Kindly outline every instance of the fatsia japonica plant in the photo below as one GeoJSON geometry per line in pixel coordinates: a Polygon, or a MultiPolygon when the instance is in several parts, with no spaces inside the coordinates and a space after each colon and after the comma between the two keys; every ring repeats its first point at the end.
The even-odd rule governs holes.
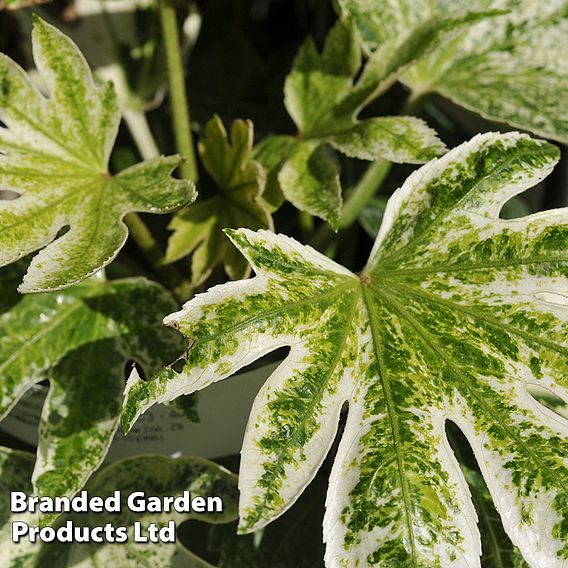
{"type": "MultiPolygon", "coordinates": [[[[559,568],[568,565],[568,211],[562,144],[568,142],[568,72],[563,54],[568,50],[567,0],[385,1],[255,1],[170,4],[169,0],[78,0],[25,8],[28,2],[0,2],[0,88],[0,421],[29,396],[44,395],[37,418],[37,449],[23,443],[17,432],[3,428],[0,440],[0,557],[2,566],[187,566],[200,568],[503,567],[559,568]],[[199,456],[143,455],[107,463],[120,424],[127,434],[159,404],[168,404],[186,419],[189,439],[210,408],[194,394],[217,382],[248,380],[238,372],[258,363],[266,381],[245,411],[250,414],[241,447],[211,463],[199,456]],[[82,490],[101,497],[134,491],[174,497],[184,493],[223,498],[223,514],[14,514],[8,504],[12,490],[48,497],[72,497],[82,490]],[[88,530],[100,525],[205,521],[178,526],[178,543],[13,543],[12,523],[23,521],[50,529],[74,523],[88,530]]],[[[238,401],[221,393],[214,414],[219,424],[238,401]]]]}

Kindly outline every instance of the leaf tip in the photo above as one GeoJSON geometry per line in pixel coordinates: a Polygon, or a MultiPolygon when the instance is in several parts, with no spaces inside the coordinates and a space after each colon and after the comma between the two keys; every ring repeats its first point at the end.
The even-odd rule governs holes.
{"type": "Polygon", "coordinates": [[[137,401],[135,386],[142,382],[138,372],[135,366],[133,366],[124,391],[124,401],[120,419],[120,424],[124,435],[127,435],[140,414],[141,414],[140,405],[137,401]]]}

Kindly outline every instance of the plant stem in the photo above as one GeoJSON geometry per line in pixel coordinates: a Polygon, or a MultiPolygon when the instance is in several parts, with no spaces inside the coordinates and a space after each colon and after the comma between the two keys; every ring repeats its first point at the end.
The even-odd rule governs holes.
{"type": "Polygon", "coordinates": [[[314,226],[314,220],[312,216],[308,213],[304,211],[299,211],[299,220],[300,230],[304,238],[306,238],[313,232],[314,226]]]}
{"type": "Polygon", "coordinates": [[[181,303],[185,302],[192,295],[193,289],[189,281],[184,279],[180,272],[172,265],[167,265],[163,264],[163,254],[157,242],[146,225],[137,213],[129,213],[124,219],[131,236],[148,261],[155,272],[165,280],[169,286],[177,300],[181,303]]]}
{"type": "MultiPolygon", "coordinates": [[[[147,226],[138,214],[130,213],[124,218],[131,236],[155,272],[166,281],[172,289],[178,301],[183,302],[189,298],[192,292],[190,284],[178,270],[175,266],[163,265],[164,256],[160,247],[147,226]]],[[[123,115],[142,158],[146,160],[158,157],[160,152],[155,142],[144,112],[130,109],[124,109],[123,115]]]]}
{"type": "Polygon", "coordinates": [[[177,17],[175,8],[169,4],[168,0],[159,0],[159,8],[163,39],[165,48],[174,129],[178,153],[186,160],[179,169],[182,176],[195,182],[197,181],[197,168],[195,154],[183,67],[183,63],[181,51],[177,17]]]}
{"type": "Polygon", "coordinates": [[[373,197],[381,186],[391,169],[393,164],[387,160],[379,159],[371,164],[365,172],[346,201],[342,213],[340,223],[340,228],[345,228],[351,225],[357,218],[359,214],[368,201],[373,197]]]}
{"type": "Polygon", "coordinates": [[[171,278],[174,282],[178,280],[178,275],[171,272],[171,267],[167,265],[163,265],[162,260],[163,256],[160,248],[147,226],[137,213],[129,213],[125,218],[125,223],[127,224],[130,234],[144,255],[156,272],[166,277],[171,278]]]}
{"type": "Polygon", "coordinates": [[[160,153],[150,129],[144,112],[125,108],[123,111],[123,116],[140,154],[144,160],[148,160],[158,157],[160,153]]]}

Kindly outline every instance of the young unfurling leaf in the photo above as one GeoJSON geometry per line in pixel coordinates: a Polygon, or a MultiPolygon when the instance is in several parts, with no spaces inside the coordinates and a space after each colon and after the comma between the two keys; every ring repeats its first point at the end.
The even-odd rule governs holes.
{"type": "Polygon", "coordinates": [[[507,123],[564,142],[568,142],[568,111],[564,102],[568,96],[568,65],[564,55],[568,48],[568,2],[564,0],[521,0],[457,2],[401,0],[391,1],[339,0],[343,10],[356,21],[363,45],[371,52],[403,34],[414,34],[433,16],[458,10],[493,7],[509,9],[510,13],[472,25],[450,41],[439,45],[430,55],[409,70],[401,79],[415,91],[421,93],[437,92],[455,102],[488,118],[507,123]]]}
{"type": "MultiPolygon", "coordinates": [[[[89,496],[107,498],[119,490],[121,498],[121,512],[63,514],[55,528],[60,528],[70,521],[75,529],[102,527],[127,527],[129,540],[121,543],[89,541],[66,543],[57,542],[29,544],[25,535],[17,545],[12,539],[12,522],[23,521],[33,526],[38,524],[37,514],[29,513],[22,514],[10,513],[10,491],[22,491],[29,495],[33,490],[29,482],[29,475],[33,467],[33,455],[0,447],[0,565],[4,568],[60,568],[80,566],[87,568],[110,566],[117,568],[137,568],[141,566],[152,566],[156,568],[171,568],[176,565],[185,568],[214,568],[211,564],[203,560],[179,543],[133,542],[133,523],[140,522],[144,531],[151,522],[161,526],[171,521],[180,524],[185,520],[194,519],[213,524],[233,522],[237,515],[237,487],[236,476],[220,466],[202,458],[189,456],[174,458],[155,455],[137,456],[113,463],[96,474],[85,487],[89,496]],[[132,492],[144,492],[146,496],[171,497],[182,496],[184,491],[189,491],[191,497],[216,497],[222,499],[223,511],[210,513],[180,512],[158,513],[154,512],[138,513],[130,511],[126,501],[132,492]]],[[[99,529],[95,538],[101,538],[99,529]]]]}
{"type": "Polygon", "coordinates": [[[136,165],[116,175],[109,174],[108,162],[117,132],[120,116],[112,83],[95,86],[90,69],[75,45],[55,28],[36,17],[32,38],[35,62],[45,85],[45,94],[39,91],[20,67],[5,55],[0,54],[0,121],[6,126],[0,126],[0,188],[16,192],[20,196],[14,201],[0,201],[0,267],[45,247],[33,260],[20,288],[21,292],[37,292],[64,288],[83,280],[111,262],[125,243],[128,233],[122,218],[131,211],[164,213],[190,203],[196,195],[191,182],[171,179],[171,173],[181,160],[177,157],[159,158],[136,165]],[[67,233],[57,236],[66,227],[67,233]]]}
{"type": "Polygon", "coordinates": [[[175,231],[169,241],[166,260],[170,262],[177,260],[193,252],[192,263],[192,278],[194,283],[198,284],[204,281],[218,264],[222,263],[229,278],[238,279],[249,274],[248,263],[230,244],[223,232],[224,228],[236,228],[244,226],[255,229],[272,228],[272,218],[264,203],[259,200],[263,192],[265,184],[265,174],[262,166],[251,158],[253,139],[253,126],[250,121],[236,120],[232,126],[230,143],[221,119],[216,116],[206,125],[205,138],[199,142],[199,151],[205,168],[216,183],[219,194],[211,199],[202,201],[178,214],[168,226],[175,231]]]}
{"type": "MultiPolygon", "coordinates": [[[[163,288],[144,279],[131,279],[106,282],[99,278],[93,278],[68,290],[38,295],[23,296],[0,312],[0,418],[4,417],[29,389],[44,380],[49,380],[50,388],[43,409],[39,430],[38,456],[33,475],[34,493],[51,496],[71,495],[80,490],[88,478],[102,462],[112,441],[119,420],[125,368],[128,361],[137,360],[148,373],[155,372],[167,358],[179,355],[183,346],[173,334],[159,325],[161,318],[175,307],[175,302],[163,288]]],[[[13,267],[1,270],[0,274],[16,272],[13,267]]],[[[0,293],[4,296],[10,292],[3,288],[0,293]]]]}
{"type": "Polygon", "coordinates": [[[461,429],[471,445],[507,533],[531,566],[563,567],[568,557],[567,448],[568,423],[531,397],[527,385],[535,383],[566,400],[568,384],[568,296],[568,209],[553,210],[510,220],[498,218],[503,203],[547,176],[560,155],[556,147],[517,133],[480,135],[415,172],[390,200],[371,257],[359,276],[290,238],[265,231],[230,231],[231,239],[254,267],[256,278],[219,286],[195,298],[164,321],[192,340],[184,370],[164,369],[150,382],[141,381],[134,372],[128,382],[122,422],[126,431],[150,405],[202,389],[274,350],[289,345],[290,353],[256,397],[244,441],[240,477],[240,526],[243,533],[262,527],[288,509],[314,476],[333,443],[343,403],[349,402],[349,413],[331,475],[324,524],[327,566],[479,566],[481,545],[474,506],[457,461],[446,440],[445,423],[449,419],[461,429]]]}

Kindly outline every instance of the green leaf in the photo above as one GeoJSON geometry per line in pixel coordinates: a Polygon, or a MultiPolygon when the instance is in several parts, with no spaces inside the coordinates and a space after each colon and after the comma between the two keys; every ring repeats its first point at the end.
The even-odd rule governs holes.
{"type": "Polygon", "coordinates": [[[291,136],[279,135],[266,137],[258,144],[254,146],[252,153],[252,158],[260,163],[264,168],[267,174],[265,189],[259,201],[265,204],[269,211],[273,212],[279,209],[285,201],[285,197],[280,187],[278,180],[278,175],[281,168],[286,159],[299,142],[291,136]]]}
{"type": "MultiPolygon", "coordinates": [[[[289,159],[283,162],[278,179],[283,195],[298,208],[327,220],[336,229],[342,205],[338,168],[328,157],[324,145],[328,143],[349,156],[369,160],[384,158],[397,162],[421,163],[442,153],[446,148],[433,131],[422,120],[406,117],[382,117],[358,121],[357,116],[364,106],[390,86],[408,63],[420,52],[393,44],[364,68],[358,81],[353,85],[361,66],[361,54],[352,25],[339,21],[329,33],[321,55],[311,38],[304,43],[297,55],[291,72],[285,81],[285,104],[299,131],[297,138],[289,137],[287,146],[280,142],[281,156],[289,159]]],[[[424,48],[433,41],[433,36],[424,43],[416,42],[424,48]]]]}
{"type": "Polygon", "coordinates": [[[192,263],[192,278],[195,284],[202,283],[219,263],[223,263],[226,273],[233,279],[239,279],[249,274],[248,264],[231,245],[222,232],[224,228],[237,228],[243,226],[255,229],[273,227],[272,218],[267,208],[259,199],[263,192],[265,184],[265,173],[260,164],[251,158],[253,139],[253,126],[251,121],[237,120],[233,122],[230,141],[220,118],[216,115],[205,127],[205,138],[199,142],[199,151],[205,168],[217,185],[218,195],[179,213],[168,226],[175,232],[169,239],[166,261],[173,262],[193,252],[192,263]]]}
{"type": "MultiPolygon", "coordinates": [[[[31,493],[30,479],[34,465],[34,456],[29,453],[0,447],[0,564],[8,568],[31,568],[34,564],[34,558],[38,547],[31,543],[23,543],[17,547],[12,544],[12,514],[10,510],[10,496],[12,491],[22,491],[31,493]]],[[[18,521],[31,522],[32,513],[19,515],[18,521]]]]}
{"type": "Polygon", "coordinates": [[[125,543],[102,543],[88,542],[67,544],[57,543],[45,544],[13,543],[11,539],[12,522],[22,520],[32,525],[37,525],[37,519],[32,513],[10,514],[9,497],[11,491],[32,492],[27,475],[33,466],[33,455],[0,447],[0,504],[0,564],[7,568],[41,568],[81,566],[88,568],[111,566],[119,568],[136,568],[140,566],[199,568],[214,568],[179,543],[137,543],[133,541],[132,526],[137,520],[146,528],[151,522],[163,527],[171,520],[177,525],[187,520],[195,519],[211,523],[226,523],[236,519],[238,498],[236,476],[223,468],[205,459],[188,456],[173,458],[162,456],[137,456],[113,463],[99,472],[86,486],[89,497],[99,496],[105,499],[118,490],[121,494],[121,511],[117,513],[64,514],[54,528],[58,528],[70,522],[76,527],[104,527],[107,523],[114,527],[128,526],[129,540],[125,543]],[[146,496],[167,497],[181,497],[184,491],[190,491],[191,497],[221,497],[224,511],[217,513],[199,513],[157,512],[133,513],[126,505],[128,495],[141,490],[146,496]]]}
{"type": "Polygon", "coordinates": [[[498,218],[503,203],[548,176],[560,156],[557,147],[521,134],[487,134],[476,137],[416,171],[390,199],[374,249],[365,270],[358,276],[291,238],[264,231],[229,231],[232,240],[255,268],[255,279],[219,286],[195,298],[164,321],[192,340],[182,373],[166,367],[150,382],[141,381],[134,371],[128,382],[122,422],[125,431],[151,405],[205,388],[279,347],[290,346],[290,353],[255,399],[243,446],[240,479],[240,526],[243,533],[261,528],[289,508],[312,479],[333,444],[343,403],[349,402],[349,412],[331,475],[324,526],[327,566],[479,566],[480,543],[475,511],[457,462],[445,438],[445,420],[451,420],[462,430],[472,447],[508,535],[532,566],[562,566],[568,556],[567,447],[568,424],[529,395],[527,385],[534,382],[566,400],[568,309],[568,209],[558,209],[512,220],[498,218]]]}
{"type": "Polygon", "coordinates": [[[494,10],[447,17],[433,17],[414,34],[404,34],[381,46],[361,70],[361,56],[356,36],[349,22],[338,22],[331,31],[321,54],[317,50],[313,41],[308,39],[299,52],[285,84],[285,104],[299,131],[297,138],[279,136],[273,143],[270,137],[266,145],[269,149],[266,163],[272,169],[282,168],[277,180],[285,197],[298,208],[325,219],[336,229],[342,204],[338,169],[330,159],[325,167],[319,166],[320,160],[313,157],[326,155],[321,148],[326,142],[348,156],[366,160],[385,159],[400,163],[423,163],[445,151],[445,146],[422,120],[411,117],[380,117],[359,121],[357,118],[362,109],[391,86],[410,64],[430,51],[450,33],[475,21],[494,15],[494,10]],[[280,160],[272,158],[280,150],[280,160]]]}
{"type": "Polygon", "coordinates": [[[278,178],[288,200],[299,209],[327,220],[333,228],[338,229],[340,220],[342,205],[342,197],[338,165],[327,144],[321,144],[318,140],[298,144],[280,170],[278,178]]]}
{"type": "MultiPolygon", "coordinates": [[[[344,14],[348,14],[355,23],[364,47],[367,51],[371,52],[398,35],[405,35],[421,27],[433,14],[433,4],[432,0],[368,0],[339,0],[339,5],[344,14]]],[[[454,10],[458,6],[463,8],[463,2],[459,0],[454,3],[454,10]]],[[[475,1],[470,3],[471,7],[477,7],[479,3],[475,1]]]]}
{"type": "Polygon", "coordinates": [[[410,70],[402,79],[417,93],[437,92],[456,103],[491,119],[503,122],[564,142],[568,142],[568,112],[563,102],[568,96],[568,68],[564,54],[568,48],[568,1],[556,0],[544,3],[538,0],[479,0],[473,3],[437,1],[410,2],[406,0],[370,2],[363,0],[340,0],[344,10],[354,17],[366,48],[372,50],[410,30],[414,32],[435,14],[443,14],[464,8],[491,7],[510,9],[510,14],[479,22],[437,48],[424,60],[410,70]]]}
{"type": "Polygon", "coordinates": [[[39,4],[42,4],[50,0],[0,0],[0,10],[7,10],[11,11],[14,10],[18,10],[39,4]]]}
{"type": "Polygon", "coordinates": [[[164,213],[191,202],[195,196],[193,185],[187,181],[174,180],[170,175],[180,162],[178,157],[159,158],[136,165],[114,176],[108,173],[108,160],[117,132],[120,117],[112,83],[96,86],[84,59],[71,40],[43,21],[36,17],[32,40],[35,60],[48,95],[41,94],[20,67],[5,55],[0,54],[0,120],[7,126],[0,129],[0,186],[18,193],[20,198],[0,203],[0,267],[45,247],[33,260],[20,288],[20,292],[35,292],[61,289],[83,280],[111,262],[125,243],[129,232],[122,220],[127,213],[134,211],[164,213]],[[58,236],[65,227],[68,232],[58,236]]]}
{"type": "Polygon", "coordinates": [[[318,51],[312,38],[308,38],[297,54],[291,71],[286,80],[284,89],[286,107],[298,129],[304,136],[315,136],[346,127],[350,127],[352,122],[348,112],[339,118],[334,111],[353,86],[353,79],[361,65],[361,56],[356,37],[350,26],[338,22],[330,31],[321,54],[318,51]]]}
{"type": "MultiPolygon", "coordinates": [[[[119,419],[126,363],[134,359],[150,374],[158,370],[165,360],[174,360],[184,348],[175,335],[159,326],[160,319],[176,306],[170,295],[158,285],[141,278],[109,282],[98,278],[89,280],[66,291],[20,297],[20,301],[0,314],[0,418],[4,418],[18,401],[33,385],[49,379],[50,387],[43,409],[39,429],[38,458],[33,475],[34,491],[45,496],[72,495],[82,488],[87,479],[101,464],[115,433],[119,419]]],[[[16,272],[11,266],[0,273],[16,272]]],[[[10,291],[2,288],[2,296],[10,291]]]]}
{"type": "Polygon", "coordinates": [[[419,164],[426,162],[445,151],[445,145],[439,141],[435,142],[432,136],[432,130],[420,119],[413,117],[383,117],[368,119],[359,123],[347,130],[329,136],[328,140],[337,150],[350,157],[371,161],[380,156],[389,161],[419,164]]]}

